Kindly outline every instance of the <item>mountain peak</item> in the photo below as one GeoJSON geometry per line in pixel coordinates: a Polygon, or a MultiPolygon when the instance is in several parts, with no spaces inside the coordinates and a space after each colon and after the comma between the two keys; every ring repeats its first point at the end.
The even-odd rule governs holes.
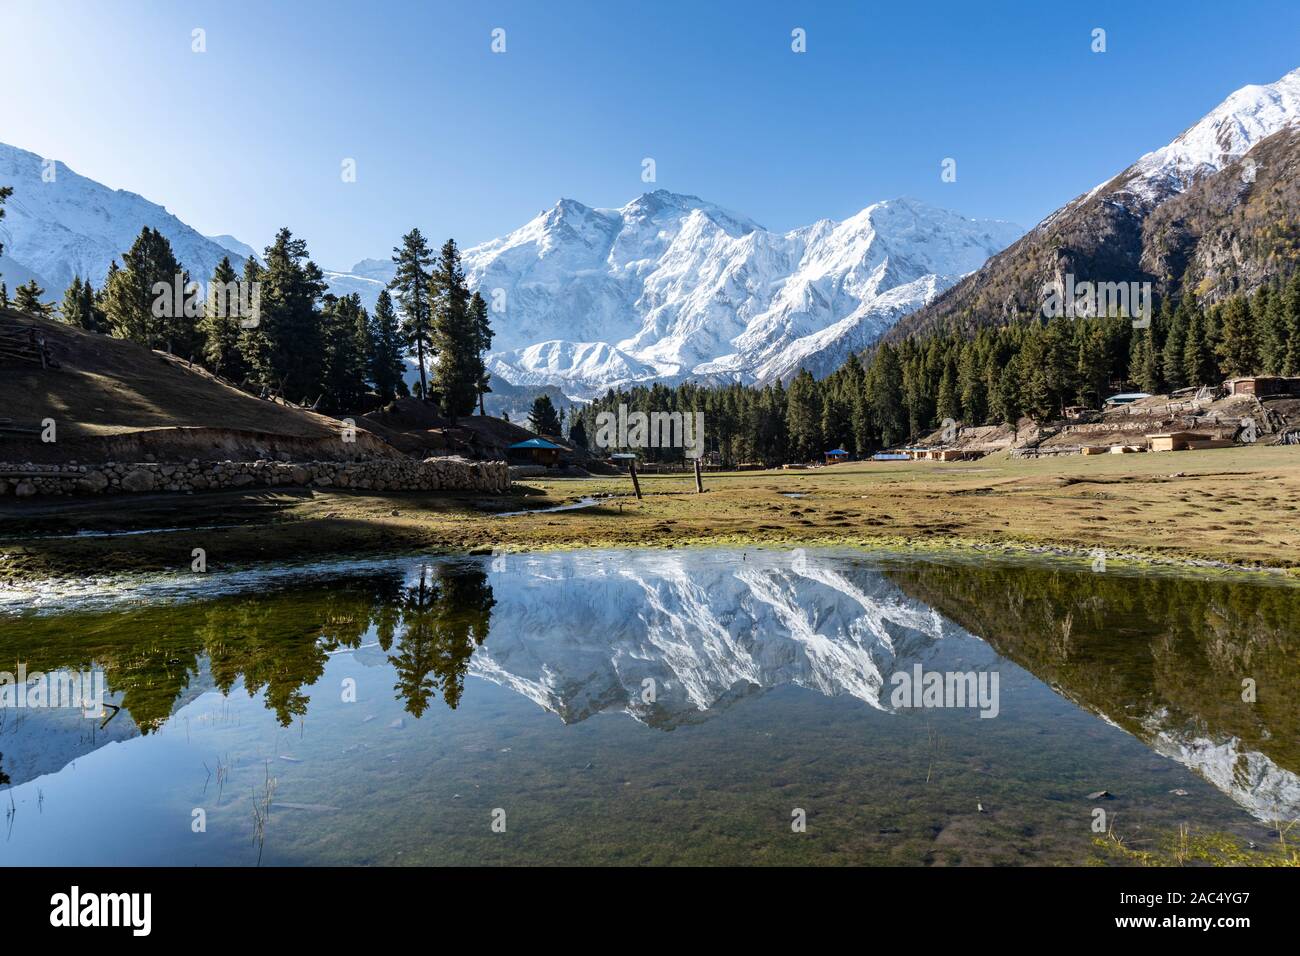
{"type": "Polygon", "coordinates": [[[1257,143],[1286,127],[1300,123],[1300,67],[1269,84],[1251,84],[1234,91],[1217,106],[1167,145],[1142,156],[1128,172],[1122,184],[1142,198],[1157,202],[1171,194],[1180,192],[1201,176],[1215,172],[1249,152],[1257,143]]]}

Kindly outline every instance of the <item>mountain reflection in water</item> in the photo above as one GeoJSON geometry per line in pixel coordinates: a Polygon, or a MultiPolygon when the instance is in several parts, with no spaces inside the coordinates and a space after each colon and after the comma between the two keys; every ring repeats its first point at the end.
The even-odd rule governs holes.
{"type": "MultiPolygon", "coordinates": [[[[468,676],[493,682],[576,725],[597,714],[620,713],[666,732],[712,719],[744,699],[788,686],[859,701],[877,712],[892,714],[890,675],[921,665],[926,671],[1024,671],[1056,693],[1197,773],[1260,820],[1291,819],[1300,811],[1300,589],[1224,579],[1092,572],[1066,566],[872,557],[846,552],[626,551],[395,561],[382,569],[338,574],[317,567],[295,583],[264,582],[258,591],[66,612],[0,617],[0,658],[39,671],[100,666],[118,713],[101,728],[63,711],[11,711],[0,729],[0,771],[13,786],[55,772],[110,742],[149,734],[207,690],[258,697],[282,727],[307,718],[324,676],[332,657],[347,653],[362,667],[388,669],[393,696],[414,719],[461,704],[468,676]],[[1246,680],[1255,682],[1256,700],[1242,699],[1246,680]]],[[[1002,720],[1027,719],[1012,706],[1002,720]]],[[[1017,693],[1003,678],[1003,699],[1017,693]]]]}

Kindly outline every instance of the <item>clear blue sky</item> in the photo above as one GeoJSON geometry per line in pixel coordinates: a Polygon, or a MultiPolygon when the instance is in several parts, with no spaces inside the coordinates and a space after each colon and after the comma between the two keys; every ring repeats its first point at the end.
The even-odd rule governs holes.
{"type": "Polygon", "coordinates": [[[402,232],[416,224],[436,242],[451,234],[464,246],[503,234],[564,195],[593,205],[618,206],[650,187],[695,193],[778,229],[849,215],[873,201],[907,194],[972,216],[1006,218],[1026,226],[1172,138],[1241,85],[1271,82],[1300,64],[1300,3],[1295,0],[1144,2],[767,2],[763,0],[459,2],[405,0],[220,2],[0,0],[0,141],[31,150],[106,184],[139,192],[206,233],[231,233],[260,248],[281,224],[305,238],[317,262],[336,268],[388,253],[402,232]],[[657,160],[656,186],[640,181],[643,157],[657,160]],[[807,53],[791,52],[791,29],[807,29],[807,53]],[[940,182],[940,162],[957,159],[957,182],[940,182]],[[191,53],[191,30],[206,29],[207,53],[191,53]],[[1089,50],[1094,27],[1107,30],[1107,53],[1089,50]],[[491,53],[491,30],[505,29],[507,53],[491,53]],[[340,163],[357,161],[357,182],[341,182],[340,163]]]}

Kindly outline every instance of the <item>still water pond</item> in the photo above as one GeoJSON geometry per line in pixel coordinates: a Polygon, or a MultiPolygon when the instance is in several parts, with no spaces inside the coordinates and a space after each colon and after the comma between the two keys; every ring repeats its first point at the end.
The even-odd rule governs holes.
{"type": "Polygon", "coordinates": [[[1269,858],[1300,811],[1300,589],[1263,583],[1090,570],[1072,566],[875,556],[843,551],[683,550],[409,559],[253,574],[157,579],[67,593],[10,594],[0,608],[0,671],[100,670],[107,687],[107,720],[59,708],[0,708],[0,864],[330,864],[701,863],[1024,864],[1165,861],[1183,826],[1246,863],[1269,858]],[[898,676],[965,675],[986,699],[912,698],[898,676]]]}

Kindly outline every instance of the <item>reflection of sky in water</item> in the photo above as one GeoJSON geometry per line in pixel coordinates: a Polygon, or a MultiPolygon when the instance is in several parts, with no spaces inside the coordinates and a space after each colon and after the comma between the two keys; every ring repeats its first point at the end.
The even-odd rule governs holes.
{"type": "MultiPolygon", "coordinates": [[[[1292,770],[1233,733],[1232,719],[1211,708],[1189,718],[1184,699],[1162,706],[1144,660],[1118,665],[1090,643],[1087,614],[1057,605],[1072,593],[1122,633],[1161,629],[1150,593],[1137,607],[1119,594],[1182,585],[1069,572],[1020,569],[957,568],[826,552],[647,551],[528,555],[465,561],[363,563],[257,581],[257,592],[211,600],[227,582],[199,593],[160,579],[153,585],[165,606],[27,617],[0,624],[0,649],[83,628],[96,650],[157,642],[158,674],[134,660],[105,665],[118,703],[165,674],[180,687],[175,705],[163,701],[158,727],[141,737],[124,711],[103,730],[64,714],[9,711],[0,736],[16,812],[5,820],[0,863],[255,863],[253,807],[275,780],[263,858],[268,863],[534,862],[1053,862],[1083,859],[1089,853],[1092,790],[1117,794],[1106,808],[1137,828],[1197,827],[1260,836],[1250,816],[1294,815],[1300,790],[1292,770]],[[1001,713],[991,721],[970,710],[893,711],[888,677],[917,664],[929,671],[999,671],[1001,713]],[[788,827],[792,807],[809,809],[809,840],[797,842],[788,827]],[[507,810],[507,834],[493,834],[487,826],[494,807],[507,810]],[[190,832],[195,807],[207,813],[207,833],[190,832]],[[356,681],[357,702],[344,702],[347,681],[356,681]]],[[[1289,601],[1279,589],[1254,589],[1245,600],[1289,601]]],[[[1190,652],[1178,660],[1191,672],[1205,664],[1190,652]]]]}

